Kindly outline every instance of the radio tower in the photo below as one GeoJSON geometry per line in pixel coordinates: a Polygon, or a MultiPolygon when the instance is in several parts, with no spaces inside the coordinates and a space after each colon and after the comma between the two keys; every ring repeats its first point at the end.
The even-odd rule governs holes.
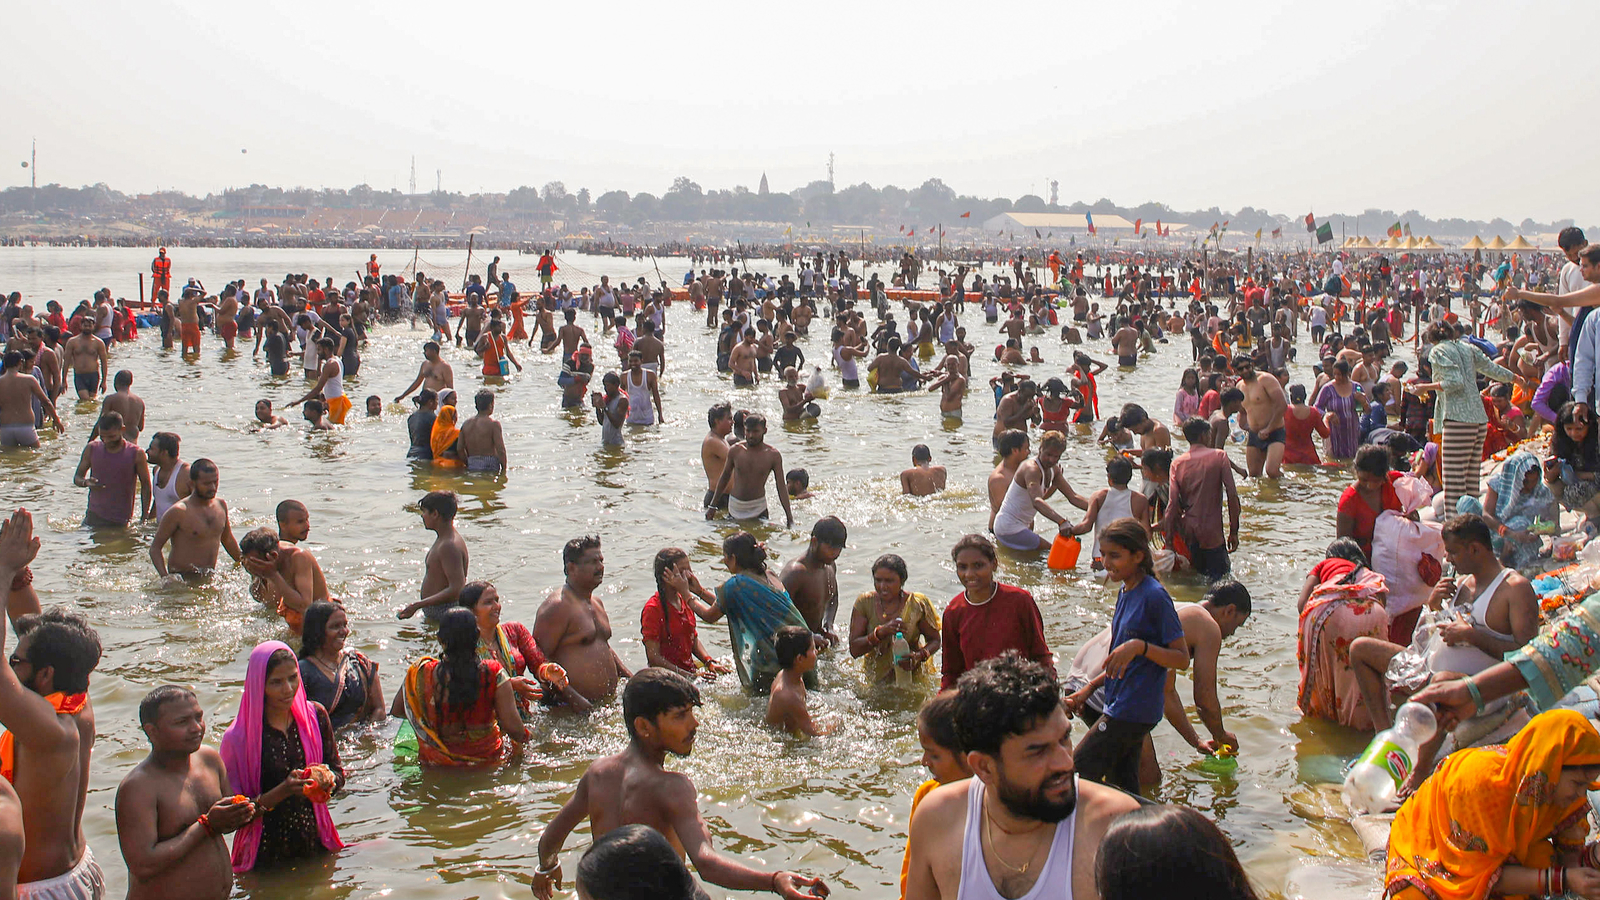
{"type": "Polygon", "coordinates": [[[830,151],[827,168],[829,177],[828,179],[831,190],[834,186],[834,153],[830,151]]]}
{"type": "Polygon", "coordinates": [[[409,186],[409,193],[415,195],[417,191],[415,160],[414,155],[411,159],[411,168],[409,186]]]}
{"type": "Polygon", "coordinates": [[[442,192],[442,169],[436,169],[436,192],[442,192]]]}

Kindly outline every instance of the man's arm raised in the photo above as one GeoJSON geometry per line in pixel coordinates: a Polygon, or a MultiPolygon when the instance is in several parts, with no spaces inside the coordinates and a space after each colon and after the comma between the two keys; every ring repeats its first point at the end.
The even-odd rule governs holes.
{"type": "MultiPolygon", "coordinates": [[[[16,740],[38,750],[52,750],[69,741],[76,742],[76,728],[62,728],[52,705],[41,696],[22,685],[10,665],[0,665],[0,724],[15,735],[16,740]]],[[[34,536],[31,514],[24,508],[18,508],[9,519],[0,524],[0,608],[8,602],[13,578],[37,556],[40,540],[34,536]]],[[[0,655],[5,652],[5,629],[0,627],[0,655]]]]}

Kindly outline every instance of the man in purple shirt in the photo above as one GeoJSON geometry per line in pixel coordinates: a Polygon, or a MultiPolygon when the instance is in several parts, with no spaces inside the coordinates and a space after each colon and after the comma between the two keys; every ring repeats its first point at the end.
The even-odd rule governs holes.
{"type": "Polygon", "coordinates": [[[1225,577],[1230,571],[1229,553],[1237,550],[1241,509],[1229,458],[1225,451],[1210,448],[1211,424],[1198,417],[1192,417],[1183,424],[1183,433],[1191,449],[1173,461],[1170,473],[1170,502],[1161,526],[1171,547],[1180,538],[1186,546],[1189,558],[1195,569],[1211,581],[1225,577]],[[1222,523],[1222,502],[1226,494],[1229,530],[1224,541],[1222,523]]]}

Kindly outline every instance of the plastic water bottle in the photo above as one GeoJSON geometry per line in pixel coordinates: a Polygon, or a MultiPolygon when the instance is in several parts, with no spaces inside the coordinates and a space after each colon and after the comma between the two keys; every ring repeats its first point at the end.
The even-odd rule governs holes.
{"type": "Polygon", "coordinates": [[[1418,703],[1407,702],[1398,709],[1392,728],[1377,734],[1353,766],[1345,780],[1343,790],[1347,802],[1353,810],[1364,812],[1380,812],[1394,806],[1398,789],[1412,773],[1420,745],[1431,739],[1437,731],[1437,721],[1432,709],[1418,703]]]}
{"type": "Polygon", "coordinates": [[[901,667],[900,663],[910,655],[909,643],[902,632],[897,632],[891,645],[895,669],[895,683],[898,688],[907,688],[911,686],[912,674],[909,670],[901,667]]]}

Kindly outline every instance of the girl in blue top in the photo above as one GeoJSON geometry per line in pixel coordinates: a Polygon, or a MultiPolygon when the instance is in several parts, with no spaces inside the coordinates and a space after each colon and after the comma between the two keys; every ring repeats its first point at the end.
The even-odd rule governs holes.
{"type": "Polygon", "coordinates": [[[1143,739],[1163,717],[1167,670],[1188,668],[1189,656],[1183,630],[1170,595],[1155,577],[1148,534],[1143,525],[1133,518],[1119,518],[1100,532],[1100,549],[1109,580],[1122,582],[1113,616],[1111,650],[1104,667],[1105,711],[1073,753],[1078,775],[1137,794],[1140,789],[1138,774],[1143,739]]]}

